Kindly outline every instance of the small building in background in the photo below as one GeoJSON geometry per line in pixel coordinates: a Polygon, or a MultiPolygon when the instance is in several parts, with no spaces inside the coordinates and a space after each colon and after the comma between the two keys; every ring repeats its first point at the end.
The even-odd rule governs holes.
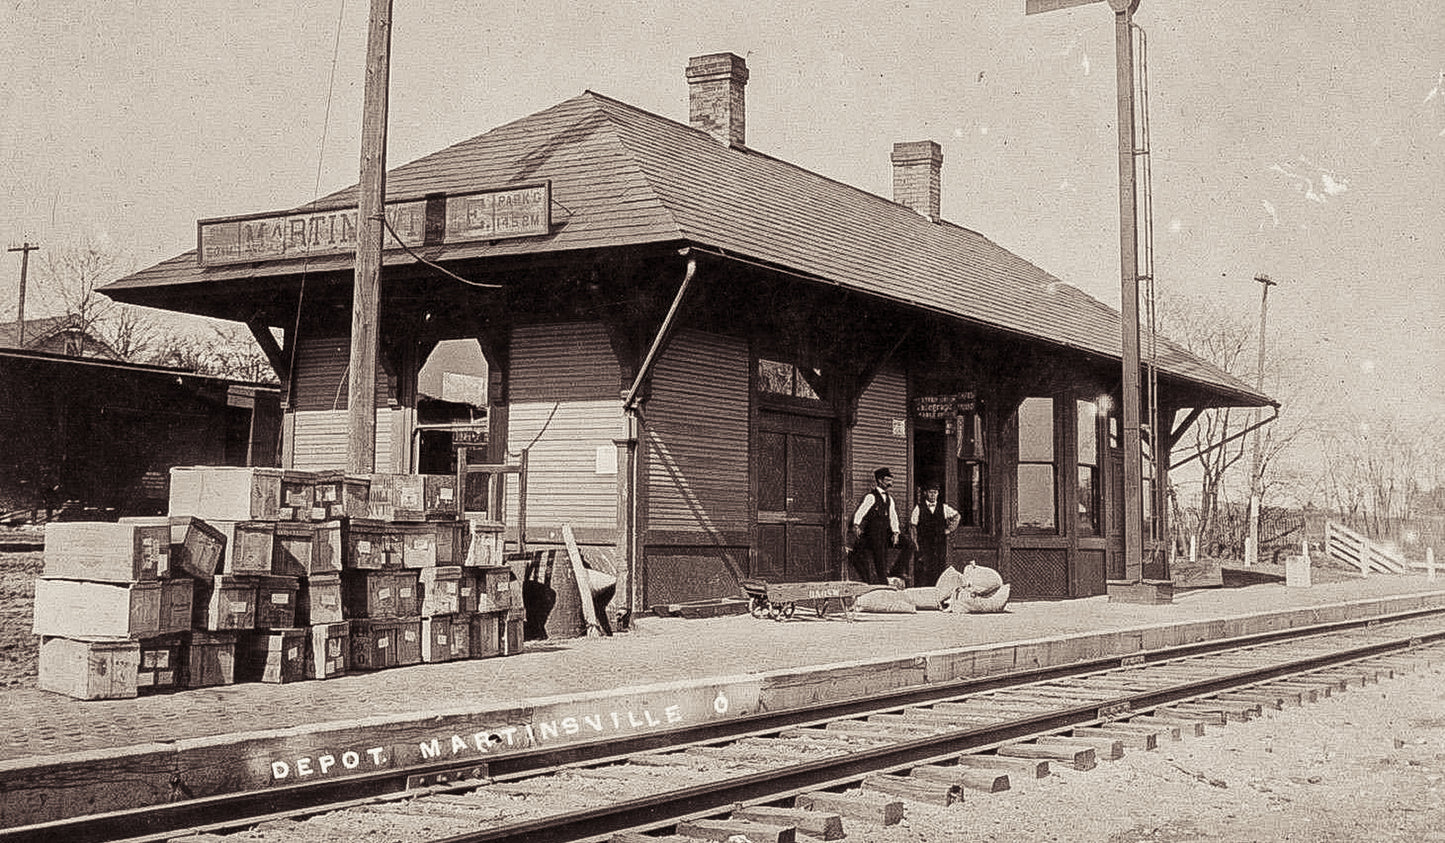
{"type": "Polygon", "coordinates": [[[80,316],[70,315],[33,318],[18,322],[0,323],[0,349],[22,349],[66,356],[118,360],[120,356],[109,343],[89,332],[80,316]]]}
{"type": "Polygon", "coordinates": [[[11,522],[58,517],[82,517],[99,520],[115,516],[165,514],[170,468],[179,465],[276,465],[280,425],[280,392],[276,386],[242,382],[154,366],[28,350],[0,349],[0,512],[11,522]]]}

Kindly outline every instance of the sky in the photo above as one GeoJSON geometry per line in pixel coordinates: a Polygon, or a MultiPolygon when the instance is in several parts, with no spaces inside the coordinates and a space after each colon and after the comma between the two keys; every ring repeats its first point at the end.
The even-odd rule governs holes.
{"type": "MultiPolygon", "coordinates": [[[[884,196],[891,196],[891,144],[932,138],[943,146],[943,217],[977,231],[1116,308],[1119,302],[1118,203],[1114,17],[1104,2],[1027,17],[1021,0],[932,2],[600,0],[589,8],[553,0],[508,4],[394,0],[388,158],[398,165],[591,90],[680,121],[688,119],[684,68],[690,56],[731,50],[748,60],[747,139],[749,147],[884,196]]],[[[1268,349],[1303,362],[1304,377],[1290,388],[1355,415],[1425,419],[1445,417],[1445,9],[1440,1],[1142,0],[1135,21],[1146,32],[1155,273],[1161,295],[1185,294],[1253,320],[1259,312],[1261,272],[1277,282],[1269,297],[1268,349]]],[[[357,181],[368,4],[362,0],[2,1],[0,79],[0,240],[56,248],[88,238],[123,251],[138,269],[194,248],[197,219],[288,209],[357,181]]],[[[0,259],[0,319],[13,320],[21,256],[6,251],[0,259]]]]}

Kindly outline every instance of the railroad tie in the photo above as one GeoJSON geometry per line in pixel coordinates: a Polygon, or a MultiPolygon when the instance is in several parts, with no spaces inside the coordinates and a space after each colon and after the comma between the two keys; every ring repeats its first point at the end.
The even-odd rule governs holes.
{"type": "Polygon", "coordinates": [[[909,775],[913,778],[928,781],[952,784],[962,788],[989,793],[1003,792],[1010,789],[1008,772],[997,770],[989,771],[954,765],[921,765],[911,769],[909,775]]]}
{"type": "Polygon", "coordinates": [[[940,722],[934,722],[905,714],[876,714],[868,716],[867,723],[895,727],[900,730],[919,733],[934,734],[949,728],[947,724],[940,722]]]}
{"type": "Polygon", "coordinates": [[[1219,699],[1234,701],[1256,702],[1275,710],[1281,710],[1286,707],[1298,707],[1304,703],[1300,693],[1271,685],[1266,687],[1260,687],[1228,692],[1218,695],[1219,699]]]}
{"type": "Polygon", "coordinates": [[[721,746],[692,746],[682,751],[684,755],[703,760],[741,767],[759,768],[767,764],[760,759],[760,753],[755,749],[733,744],[721,746]]]}
{"type": "Polygon", "coordinates": [[[767,806],[745,806],[734,810],[731,814],[733,818],[772,826],[793,826],[801,833],[813,839],[827,841],[843,839],[845,835],[842,816],[836,813],[767,806]]]}
{"type": "Polygon", "coordinates": [[[1304,675],[1300,678],[1307,681],[1322,681],[1328,683],[1336,690],[1344,691],[1349,689],[1362,687],[1368,683],[1365,675],[1355,670],[1343,669],[1316,671],[1304,675]]]}
{"type": "Polygon", "coordinates": [[[780,737],[790,740],[806,740],[829,744],[858,746],[885,743],[890,739],[878,727],[866,733],[816,727],[797,727],[783,730],[779,733],[780,737]]]}
{"type": "Polygon", "coordinates": [[[955,761],[959,766],[983,770],[1005,770],[1025,779],[1040,779],[1048,777],[1050,773],[1049,760],[1040,758],[1007,757],[991,754],[970,754],[960,755],[955,761]]]}
{"type": "Polygon", "coordinates": [[[1117,720],[1100,723],[1099,727],[1125,733],[1144,734],[1151,734],[1156,736],[1156,745],[1161,742],[1177,741],[1181,740],[1181,725],[1162,721],[1144,722],[1135,722],[1131,720],[1117,720]]]}
{"type": "Polygon", "coordinates": [[[957,784],[918,779],[890,774],[880,774],[866,777],[862,783],[863,791],[898,797],[921,803],[946,807],[961,799],[960,790],[957,784]]]}
{"type": "Polygon", "coordinates": [[[1109,737],[1046,735],[1036,739],[1036,743],[1047,745],[1078,746],[1094,747],[1096,760],[1117,760],[1124,756],[1124,745],[1120,739],[1109,737]]]}
{"type": "Polygon", "coordinates": [[[1206,734],[1206,721],[1197,715],[1171,711],[1167,709],[1156,709],[1146,714],[1138,715],[1130,718],[1129,722],[1151,724],[1159,723],[1178,728],[1182,735],[1195,736],[1202,736],[1206,734]]]}
{"type": "Polygon", "coordinates": [[[963,713],[942,711],[935,708],[910,708],[904,711],[904,716],[921,722],[942,724],[960,728],[971,728],[996,724],[997,719],[963,713]]]}
{"type": "Polygon", "coordinates": [[[631,765],[651,767],[688,767],[695,766],[695,760],[688,757],[681,752],[675,751],[669,751],[664,753],[652,753],[636,755],[628,758],[626,763],[631,765]]]}
{"type": "Polygon", "coordinates": [[[1154,731],[1144,731],[1123,729],[1107,726],[1081,727],[1072,730],[1072,736],[1076,737],[1115,741],[1129,748],[1148,750],[1156,749],[1158,741],[1158,733],[1154,731]]]}
{"type": "Polygon", "coordinates": [[[904,805],[899,799],[858,792],[838,793],[826,791],[815,791],[795,796],[794,806],[800,809],[838,814],[846,819],[856,819],[883,826],[897,825],[904,818],[904,805]]]}
{"type": "Polygon", "coordinates": [[[1258,703],[1228,702],[1210,699],[1177,703],[1169,706],[1176,710],[1187,713],[1197,713],[1220,718],[1217,722],[1221,724],[1231,722],[1244,722],[1259,716],[1262,712],[1262,708],[1258,703]]]}
{"type": "Polygon", "coordinates": [[[796,843],[796,827],[764,824],[742,820],[713,820],[701,819],[678,824],[676,832],[678,836],[715,841],[726,841],[742,839],[755,843],[796,843]]]}
{"type": "Polygon", "coordinates": [[[1303,701],[1312,704],[1322,698],[1328,698],[1333,693],[1330,685],[1298,682],[1276,682],[1271,686],[1296,692],[1300,694],[1303,701]]]}
{"type": "Polygon", "coordinates": [[[1096,767],[1095,752],[1093,746],[1068,745],[1056,743],[1033,743],[1020,742],[1004,744],[996,750],[999,755],[1024,758],[1041,758],[1069,763],[1075,770],[1088,770],[1096,767]]]}

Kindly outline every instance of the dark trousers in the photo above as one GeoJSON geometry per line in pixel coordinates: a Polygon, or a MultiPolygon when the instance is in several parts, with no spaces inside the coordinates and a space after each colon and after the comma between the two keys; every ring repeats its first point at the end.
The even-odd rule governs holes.
{"type": "Polygon", "coordinates": [[[873,584],[886,584],[889,569],[888,554],[891,536],[886,534],[864,532],[856,541],[851,555],[853,566],[863,581],[873,584]]]}
{"type": "Polygon", "coordinates": [[[916,575],[916,586],[933,586],[946,568],[946,536],[925,536],[920,533],[914,564],[916,575]]]}

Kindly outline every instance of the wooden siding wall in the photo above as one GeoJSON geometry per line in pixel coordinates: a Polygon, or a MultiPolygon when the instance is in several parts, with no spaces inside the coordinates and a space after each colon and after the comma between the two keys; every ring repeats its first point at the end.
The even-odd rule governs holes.
{"type": "Polygon", "coordinates": [[[749,353],[746,341],[686,330],[675,337],[656,366],[646,412],[647,530],[697,534],[694,538],[672,534],[667,543],[712,544],[747,543],[749,519],[749,353]]]}
{"type": "MultiPolygon", "coordinates": [[[[345,410],[348,406],[347,384],[346,380],[350,349],[349,336],[334,337],[302,337],[299,343],[295,366],[295,375],[290,398],[290,409],[302,411],[320,411],[345,410]]],[[[378,362],[377,376],[376,407],[385,407],[396,401],[394,381],[378,362]]]]}
{"type": "Polygon", "coordinates": [[[844,519],[850,518],[860,499],[874,484],[873,471],[880,467],[888,467],[894,475],[893,494],[900,522],[906,520],[911,506],[911,464],[907,437],[894,436],[893,425],[896,420],[906,422],[908,415],[906,375],[894,366],[881,371],[860,397],[856,424],[852,431],[852,498],[845,501],[844,519]]]}
{"type": "MultiPolygon", "coordinates": [[[[625,430],[620,389],[620,370],[602,326],[593,322],[519,327],[512,334],[507,447],[510,461],[529,447],[527,519],[529,540],[547,540],[550,532],[569,522],[583,541],[610,543],[612,539],[590,531],[608,531],[614,535],[617,528],[617,473],[599,473],[599,449],[615,451],[614,440],[622,438],[625,430]]],[[[508,524],[518,524],[518,495],[514,480],[507,490],[508,524]]]]}
{"type": "MultiPolygon", "coordinates": [[[[305,471],[346,469],[347,460],[348,412],[344,410],[298,411],[289,414],[287,467],[305,471]]],[[[399,420],[395,417],[405,411],[383,408],[377,410],[375,453],[375,463],[377,472],[391,472],[409,469],[409,449],[398,453],[393,452],[394,430],[399,420]]]]}

